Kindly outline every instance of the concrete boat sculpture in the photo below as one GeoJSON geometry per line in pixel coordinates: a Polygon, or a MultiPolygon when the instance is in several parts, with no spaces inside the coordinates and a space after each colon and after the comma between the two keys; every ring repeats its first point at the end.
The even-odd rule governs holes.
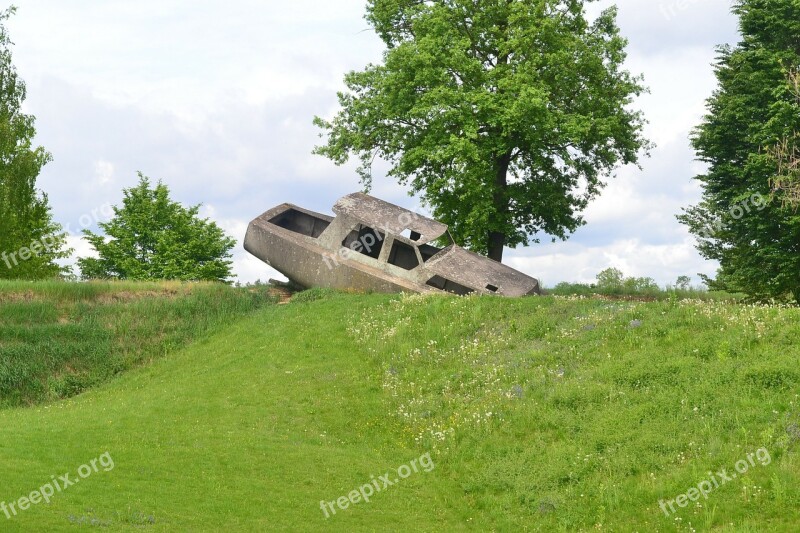
{"type": "Polygon", "coordinates": [[[323,287],[382,292],[446,292],[462,295],[473,293],[518,296],[539,294],[539,284],[537,280],[510,267],[471,252],[455,245],[444,224],[363,193],[353,193],[342,198],[333,206],[334,218],[287,203],[274,207],[251,222],[247,231],[244,246],[247,251],[286,276],[294,283],[303,287],[323,287]],[[445,242],[445,247],[436,247],[437,243],[445,242]]]}

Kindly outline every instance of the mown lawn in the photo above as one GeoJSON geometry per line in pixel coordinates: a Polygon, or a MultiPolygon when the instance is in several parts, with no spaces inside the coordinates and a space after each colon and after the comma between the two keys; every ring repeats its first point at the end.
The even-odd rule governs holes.
{"type": "Polygon", "coordinates": [[[0,410],[0,501],[12,502],[65,473],[108,451],[115,468],[100,471],[8,520],[0,513],[3,530],[70,530],[80,527],[153,530],[436,531],[591,531],[795,531],[800,519],[799,310],[677,300],[643,303],[560,297],[522,299],[339,295],[313,290],[285,306],[269,306],[201,340],[75,398],[45,406],[0,410]],[[436,468],[419,472],[326,519],[320,501],[333,501],[399,467],[428,452],[436,468]],[[666,517],[660,506],[713,476],[719,486],[666,517]],[[725,468],[729,475],[751,454],[746,473],[721,484],[717,472],[725,468]]]}

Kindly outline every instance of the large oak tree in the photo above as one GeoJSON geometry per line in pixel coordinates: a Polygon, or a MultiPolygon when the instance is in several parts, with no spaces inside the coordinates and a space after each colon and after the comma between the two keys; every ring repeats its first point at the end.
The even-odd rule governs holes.
{"type": "Polygon", "coordinates": [[[342,109],[332,120],[314,119],[328,133],[327,142],[314,151],[342,165],[354,154],[362,161],[359,170],[366,189],[371,186],[371,164],[378,157],[391,163],[390,176],[422,196],[437,218],[448,224],[457,242],[501,262],[504,248],[538,241],[543,233],[563,240],[583,224],[582,212],[618,165],[637,162],[640,152],[649,145],[642,135],[643,117],[631,108],[632,99],[644,91],[639,79],[624,70],[626,40],[619,35],[614,8],[605,10],[593,22],[586,16],[584,0],[369,0],[365,17],[387,46],[382,63],[345,75],[348,91],[338,94],[342,109]]]}

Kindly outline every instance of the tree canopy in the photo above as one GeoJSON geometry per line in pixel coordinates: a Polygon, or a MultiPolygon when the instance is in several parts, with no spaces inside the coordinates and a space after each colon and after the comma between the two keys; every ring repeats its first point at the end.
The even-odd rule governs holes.
{"type": "Polygon", "coordinates": [[[34,117],[20,111],[27,94],[25,84],[19,77],[12,61],[11,42],[4,23],[15,11],[11,8],[0,13],[0,278],[13,279],[37,279],[55,277],[65,274],[68,269],[59,265],[56,260],[69,256],[70,250],[65,249],[66,237],[58,224],[54,223],[48,201],[47,196],[36,188],[36,182],[43,166],[50,161],[51,156],[44,148],[33,145],[35,130],[34,117]]]}
{"type": "Polygon", "coordinates": [[[212,221],[198,217],[199,205],[187,208],[169,198],[169,188],[160,181],[151,188],[150,179],[140,173],[138,186],[125,190],[122,207],[113,206],[114,215],[110,221],[98,224],[106,235],[99,235],[84,229],[85,238],[99,254],[99,258],[82,258],[78,261],[83,279],[107,278],[133,280],[141,280],[228,281],[231,277],[231,250],[236,242],[212,221]]]}
{"type": "Polygon", "coordinates": [[[543,233],[563,240],[584,223],[581,214],[619,164],[636,163],[641,151],[650,146],[642,136],[643,118],[639,112],[629,109],[633,98],[643,92],[641,80],[624,70],[626,40],[619,35],[615,8],[606,9],[593,22],[586,17],[583,0],[369,0],[365,17],[387,46],[382,63],[345,75],[347,91],[339,94],[340,112],[330,121],[317,117],[314,122],[327,132],[327,142],[314,151],[340,164],[357,155],[361,163],[359,170],[365,188],[371,188],[371,163],[378,157],[390,163],[389,175],[422,196],[436,217],[449,225],[456,242],[499,261],[505,248],[539,241],[543,233]]]}
{"type": "Polygon", "coordinates": [[[708,171],[694,178],[704,187],[701,204],[689,208],[679,217],[699,239],[698,248],[704,257],[719,261],[721,267],[715,280],[705,278],[711,287],[743,292],[757,299],[791,299],[800,302],[800,218],[796,193],[799,183],[797,173],[800,142],[800,91],[797,74],[800,69],[800,3],[796,0],[739,0],[733,9],[740,19],[741,42],[734,47],[719,47],[716,71],[719,87],[708,101],[708,113],[694,132],[693,144],[700,160],[708,164],[708,171]]]}

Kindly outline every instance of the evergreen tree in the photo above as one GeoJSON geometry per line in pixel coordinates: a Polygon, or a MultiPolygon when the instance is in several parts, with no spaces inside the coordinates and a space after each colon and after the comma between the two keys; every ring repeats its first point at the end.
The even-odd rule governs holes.
{"type": "Polygon", "coordinates": [[[741,40],[736,47],[724,46],[719,49],[716,71],[719,87],[708,101],[708,113],[693,135],[693,145],[700,160],[708,164],[708,171],[696,177],[703,187],[703,198],[701,204],[687,209],[678,217],[699,239],[698,249],[704,257],[719,261],[721,266],[716,279],[705,281],[713,288],[744,292],[759,300],[774,298],[800,301],[800,217],[797,199],[797,154],[800,147],[800,93],[798,89],[798,71],[800,67],[800,2],[796,0],[739,0],[733,9],[740,19],[741,40]]]}

